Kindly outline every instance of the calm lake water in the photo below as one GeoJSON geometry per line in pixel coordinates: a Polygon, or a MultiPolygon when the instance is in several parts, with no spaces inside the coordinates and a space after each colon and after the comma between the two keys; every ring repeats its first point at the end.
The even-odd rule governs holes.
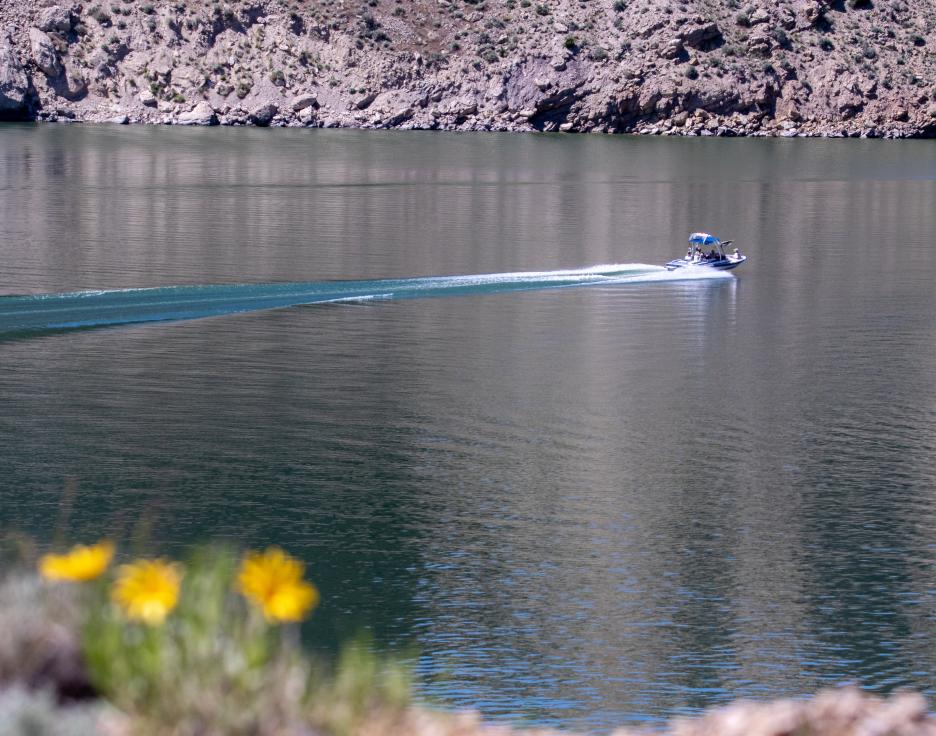
{"type": "MultiPolygon", "coordinates": [[[[632,721],[654,721],[739,697],[800,695],[846,681],[883,692],[903,685],[934,693],[936,610],[936,146],[916,141],[638,139],[621,137],[5,125],[0,130],[0,293],[11,295],[102,289],[95,299],[121,299],[124,288],[211,285],[203,301],[222,305],[207,319],[0,334],[0,524],[50,540],[64,517],[70,540],[143,533],[157,550],[173,553],[211,537],[256,547],[276,542],[304,558],[324,597],[306,636],[321,651],[366,628],[379,647],[417,650],[422,696],[447,705],[479,708],[490,718],[600,731],[632,721]],[[510,291],[520,278],[545,287],[551,277],[501,277],[422,299],[400,299],[385,279],[532,272],[615,264],[623,275],[680,255],[694,229],[734,238],[751,259],[729,278],[671,282],[624,277],[580,287],[510,291]],[[244,306],[226,284],[249,283],[265,294],[283,283],[346,280],[372,299],[233,314],[244,306]]],[[[33,302],[0,299],[19,315],[33,302]]]]}

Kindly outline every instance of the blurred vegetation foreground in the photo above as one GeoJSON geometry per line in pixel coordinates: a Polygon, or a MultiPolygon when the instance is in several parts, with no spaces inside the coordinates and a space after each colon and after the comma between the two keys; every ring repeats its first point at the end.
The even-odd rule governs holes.
{"type": "MultiPolygon", "coordinates": [[[[332,666],[316,662],[301,650],[298,626],[318,604],[319,592],[306,578],[303,563],[275,547],[238,556],[225,548],[201,548],[184,564],[166,559],[139,559],[115,566],[115,547],[106,541],[39,558],[35,572],[23,564],[0,571],[0,736],[63,736],[153,734],[191,735],[232,734],[362,735],[408,734],[440,736],[501,735],[517,733],[510,728],[484,725],[476,714],[444,714],[413,705],[411,672],[400,661],[376,656],[366,645],[348,645],[332,666]]],[[[809,701],[779,701],[763,704],[740,702],[697,718],[671,722],[667,731],[677,736],[727,735],[936,736],[936,724],[921,696],[907,692],[884,700],[850,689],[822,693],[809,701]]]]}

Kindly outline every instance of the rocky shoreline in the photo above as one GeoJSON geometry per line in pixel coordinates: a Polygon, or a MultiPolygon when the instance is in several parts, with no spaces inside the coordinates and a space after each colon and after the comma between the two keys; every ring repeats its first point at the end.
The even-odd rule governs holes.
{"type": "Polygon", "coordinates": [[[936,137],[936,94],[929,85],[936,71],[936,7],[897,0],[507,0],[210,0],[116,0],[79,4],[53,4],[39,0],[0,0],[0,118],[8,120],[68,121],[188,125],[224,125],[620,133],[705,136],[936,137]]]}

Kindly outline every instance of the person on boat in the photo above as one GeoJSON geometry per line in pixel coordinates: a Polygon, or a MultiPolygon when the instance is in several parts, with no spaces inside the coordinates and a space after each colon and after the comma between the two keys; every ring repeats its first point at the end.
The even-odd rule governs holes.
{"type": "Polygon", "coordinates": [[[740,250],[736,247],[733,253],[735,260],[739,260],[741,258],[741,254],[740,250]]]}
{"type": "Polygon", "coordinates": [[[718,257],[716,252],[714,248],[713,248],[708,255],[708,260],[717,260],[718,257]]]}
{"type": "Polygon", "coordinates": [[[691,261],[693,256],[693,252],[691,244],[687,249],[687,253],[686,258],[687,261],[691,261]]]}

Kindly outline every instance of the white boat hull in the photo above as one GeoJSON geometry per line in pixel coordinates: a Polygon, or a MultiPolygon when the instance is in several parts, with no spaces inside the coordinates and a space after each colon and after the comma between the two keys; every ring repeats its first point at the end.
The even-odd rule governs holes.
{"type": "Polygon", "coordinates": [[[683,258],[673,260],[664,265],[666,269],[672,271],[679,269],[700,269],[729,270],[735,268],[743,263],[748,258],[742,255],[740,256],[730,256],[716,260],[695,260],[683,258]]]}

